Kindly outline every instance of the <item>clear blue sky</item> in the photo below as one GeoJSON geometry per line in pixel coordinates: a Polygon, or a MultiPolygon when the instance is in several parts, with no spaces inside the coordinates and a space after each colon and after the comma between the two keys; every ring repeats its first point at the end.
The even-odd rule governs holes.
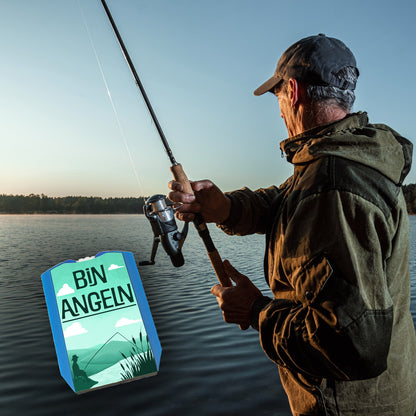
{"type": "MultiPolygon", "coordinates": [[[[190,179],[210,178],[226,191],[248,185],[251,189],[283,182],[291,173],[291,167],[280,155],[279,142],[287,136],[275,99],[271,94],[255,98],[252,91],[273,73],[278,58],[286,48],[300,38],[321,32],[342,39],[356,55],[360,72],[355,110],[368,111],[371,121],[386,123],[414,142],[415,120],[416,2],[412,0],[289,1],[269,0],[106,0],[109,6],[177,160],[182,163],[190,179]]],[[[167,183],[171,178],[170,165],[142,99],[126,65],[99,0],[0,0],[1,63],[0,67],[1,107],[0,193],[13,194],[43,193],[52,196],[76,195],[127,196],[167,193],[167,183]],[[96,58],[95,52],[99,58],[118,117],[114,113],[96,58]],[[140,182],[136,179],[124,141],[128,144],[140,182]],[[94,43],[95,51],[91,46],[88,31],[94,43]]],[[[409,174],[407,183],[416,183],[416,167],[409,174]]]]}

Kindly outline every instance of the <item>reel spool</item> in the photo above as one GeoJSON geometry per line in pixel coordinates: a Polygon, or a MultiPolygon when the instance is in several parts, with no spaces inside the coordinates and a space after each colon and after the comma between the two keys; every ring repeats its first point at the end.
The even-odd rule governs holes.
{"type": "Polygon", "coordinates": [[[166,199],[165,195],[158,194],[152,196],[146,200],[143,210],[145,215],[150,222],[154,236],[151,256],[150,261],[145,261],[139,262],[139,265],[151,265],[155,264],[155,258],[159,242],[161,242],[164,249],[171,259],[172,263],[175,267],[181,267],[184,263],[184,258],[182,254],[181,249],[188,232],[188,223],[186,222],[181,232],[179,232],[176,224],[173,207],[166,204],[166,199]]]}

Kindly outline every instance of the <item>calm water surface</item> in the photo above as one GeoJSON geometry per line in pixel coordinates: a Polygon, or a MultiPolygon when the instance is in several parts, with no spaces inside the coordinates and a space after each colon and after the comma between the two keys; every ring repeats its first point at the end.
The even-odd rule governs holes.
{"type": "MultiPolygon", "coordinates": [[[[41,273],[64,260],[90,256],[105,250],[124,250],[133,252],[137,262],[149,259],[152,241],[150,226],[144,216],[126,215],[0,215],[0,317],[2,325],[0,339],[0,416],[112,415],[123,414],[138,416],[178,415],[215,416],[290,415],[286,397],[280,383],[277,368],[265,356],[258,343],[258,334],[253,330],[241,331],[235,326],[224,323],[214,297],[209,292],[216,279],[199,238],[193,228],[184,247],[185,266],[176,270],[162,249],[158,253],[155,266],[140,267],[139,270],[162,346],[162,357],[158,376],[76,396],[60,377],[40,277],[41,273]]],[[[212,236],[223,258],[227,258],[243,273],[251,277],[255,284],[267,291],[262,272],[262,262],[264,243],[262,236],[228,237],[211,226],[212,236]]],[[[410,217],[411,231],[412,314],[416,322],[416,217],[410,217]]]]}

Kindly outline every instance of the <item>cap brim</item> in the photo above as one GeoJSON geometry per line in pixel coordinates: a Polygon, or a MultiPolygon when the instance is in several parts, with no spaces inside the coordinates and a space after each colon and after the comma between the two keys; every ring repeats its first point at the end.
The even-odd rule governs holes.
{"type": "Polygon", "coordinates": [[[255,96],[259,96],[267,92],[273,92],[274,86],[275,88],[277,84],[279,84],[282,79],[281,77],[274,76],[272,77],[255,90],[254,93],[255,96]]]}

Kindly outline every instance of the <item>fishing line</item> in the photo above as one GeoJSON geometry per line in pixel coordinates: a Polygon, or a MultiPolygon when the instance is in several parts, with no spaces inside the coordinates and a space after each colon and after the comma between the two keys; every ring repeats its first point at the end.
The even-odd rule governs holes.
{"type": "MultiPolygon", "coordinates": [[[[190,183],[180,163],[177,163],[171,150],[148,97],[136,71],[134,65],[126,48],[120,34],[105,0],[101,0],[102,4],[123,54],[123,55],[140,91],[159,134],[161,140],[172,164],[171,169],[174,179],[182,185],[184,192],[193,194],[194,192],[190,183]]],[[[201,214],[195,214],[193,222],[200,236],[203,241],[209,257],[218,279],[222,286],[232,286],[231,280],[225,271],[223,263],[219,254],[212,240],[207,226],[201,214]]],[[[148,199],[148,204],[152,205],[151,199],[154,198],[153,203],[156,208],[164,196],[156,195],[148,199]]],[[[170,219],[164,223],[169,224],[170,219]]],[[[166,209],[162,206],[162,212],[166,209]]]]}
{"type": "Polygon", "coordinates": [[[78,4],[82,18],[84,26],[88,35],[89,41],[94,53],[95,58],[103,81],[110,101],[113,112],[114,113],[119,131],[130,161],[131,166],[132,168],[141,192],[143,195],[143,187],[136,169],[130,149],[121,123],[119,118],[118,113],[111,95],[111,93],[105,76],[102,65],[100,60],[93,40],[90,31],[84,14],[80,4],[79,0],[78,0],[78,4]]]}

